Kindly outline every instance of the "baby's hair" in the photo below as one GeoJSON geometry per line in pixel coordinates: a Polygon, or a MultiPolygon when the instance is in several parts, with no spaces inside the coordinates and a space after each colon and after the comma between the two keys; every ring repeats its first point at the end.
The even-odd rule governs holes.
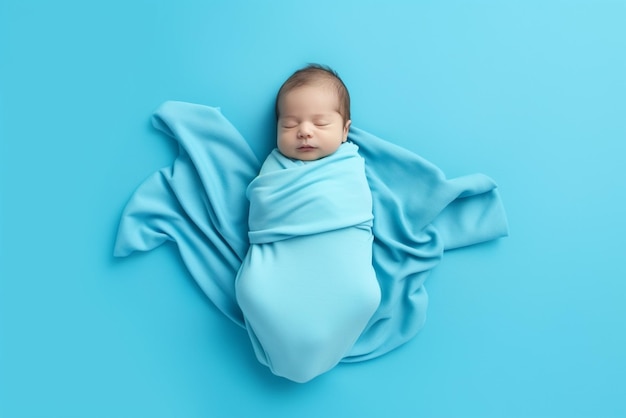
{"type": "Polygon", "coordinates": [[[350,98],[349,93],[345,85],[339,76],[334,70],[327,66],[319,64],[311,63],[305,67],[294,72],[282,85],[277,94],[275,105],[276,120],[278,120],[280,115],[279,108],[279,102],[282,96],[298,87],[311,84],[320,81],[329,81],[336,88],[339,101],[338,113],[344,118],[344,123],[350,119],[350,98]]]}

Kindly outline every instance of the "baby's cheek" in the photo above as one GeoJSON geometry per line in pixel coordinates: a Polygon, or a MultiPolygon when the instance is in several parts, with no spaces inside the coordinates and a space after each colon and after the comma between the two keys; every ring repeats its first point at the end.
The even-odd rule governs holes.
{"type": "Polygon", "coordinates": [[[281,140],[280,136],[277,140],[277,142],[276,146],[280,152],[284,154],[289,148],[288,143],[283,137],[281,140]]]}

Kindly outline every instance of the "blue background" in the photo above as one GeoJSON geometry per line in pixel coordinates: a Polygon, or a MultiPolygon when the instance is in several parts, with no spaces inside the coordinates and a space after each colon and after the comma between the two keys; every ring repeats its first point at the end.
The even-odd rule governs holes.
{"type": "Polygon", "coordinates": [[[58,0],[54,2],[3,0],[0,9],[0,417],[347,417],[409,416],[432,417],[626,417],[626,222],[624,218],[626,125],[626,2],[617,0],[441,1],[279,2],[172,0],[96,1],[58,0]],[[323,62],[337,69],[352,93],[353,124],[410,149],[441,167],[451,177],[483,171],[498,181],[510,222],[510,238],[448,253],[426,283],[431,299],[427,324],[417,338],[390,354],[370,362],[339,367],[306,385],[297,385],[273,376],[256,362],[245,333],[216,311],[187,273],[172,244],[118,261],[111,254],[120,212],[136,186],[152,172],[170,163],[178,152],[173,143],[150,128],[149,116],[162,101],[173,99],[219,106],[261,156],[273,142],[272,106],[276,90],[290,73],[308,62],[323,62]]]}

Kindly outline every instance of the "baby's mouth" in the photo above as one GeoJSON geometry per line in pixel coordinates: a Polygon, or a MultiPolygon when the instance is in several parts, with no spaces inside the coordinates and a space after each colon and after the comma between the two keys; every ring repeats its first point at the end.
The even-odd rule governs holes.
{"type": "Polygon", "coordinates": [[[303,151],[312,150],[316,148],[314,147],[309,145],[305,145],[297,148],[298,150],[303,151]]]}

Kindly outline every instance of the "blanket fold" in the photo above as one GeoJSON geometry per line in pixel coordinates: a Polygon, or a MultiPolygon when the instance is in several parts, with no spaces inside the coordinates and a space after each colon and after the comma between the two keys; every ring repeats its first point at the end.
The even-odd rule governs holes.
{"type": "Polygon", "coordinates": [[[343,361],[350,362],[366,360],[379,356],[410,340],[422,327],[425,322],[428,298],[424,283],[432,268],[438,264],[444,251],[503,237],[509,233],[503,207],[493,180],[481,173],[447,180],[441,170],[418,155],[357,128],[350,128],[349,139],[359,146],[359,151],[365,160],[367,177],[373,195],[374,229],[373,261],[383,298],[377,311],[348,356],[343,361]]]}
{"type": "MultiPolygon", "coordinates": [[[[174,241],[188,270],[212,302],[236,324],[247,326],[236,297],[235,279],[246,257],[251,243],[278,241],[269,244],[267,250],[298,229],[294,220],[285,231],[271,212],[254,218],[268,217],[270,227],[248,227],[249,204],[245,194],[262,166],[244,139],[217,108],[182,102],[165,102],[153,115],[153,125],[180,144],[180,152],[174,162],[148,178],[135,192],[122,213],[114,252],[115,256],[126,256],[135,251],[149,250],[167,241],[174,241]]],[[[437,167],[413,153],[352,126],[347,139],[357,146],[365,162],[365,171],[372,198],[373,226],[372,263],[381,293],[380,303],[359,335],[341,361],[361,361],[381,355],[411,339],[424,324],[428,298],[423,284],[431,269],[438,264],[444,251],[506,236],[508,231],[504,210],[494,182],[486,176],[478,174],[448,180],[437,167]]]]}
{"type": "Polygon", "coordinates": [[[300,235],[315,234],[352,226],[371,221],[373,216],[371,210],[371,193],[365,179],[363,163],[354,144],[345,143],[334,154],[321,160],[306,163],[285,158],[275,149],[267,158],[258,177],[253,180],[247,190],[247,196],[250,202],[249,229],[248,236],[251,244],[257,244],[276,241],[300,235]]]}

